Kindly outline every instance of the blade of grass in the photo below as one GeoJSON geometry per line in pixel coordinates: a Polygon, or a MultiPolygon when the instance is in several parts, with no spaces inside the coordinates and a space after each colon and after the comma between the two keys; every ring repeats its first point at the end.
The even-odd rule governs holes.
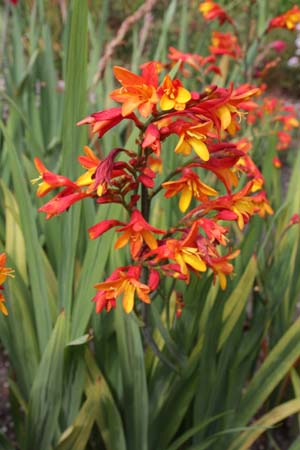
{"type": "Polygon", "coordinates": [[[19,207],[21,224],[26,244],[26,248],[28,267],[31,283],[36,325],[39,339],[38,339],[40,350],[44,349],[48,341],[52,326],[47,293],[45,275],[43,268],[42,250],[40,246],[36,225],[34,218],[34,213],[23,169],[11,137],[11,134],[18,122],[13,111],[10,116],[10,121],[14,123],[6,128],[0,120],[0,126],[6,141],[8,148],[9,164],[12,175],[15,192],[19,207]]]}
{"type": "Polygon", "coordinates": [[[44,352],[31,391],[25,433],[24,450],[30,450],[40,448],[46,450],[50,450],[57,428],[58,418],[60,410],[62,396],[63,366],[63,362],[65,343],[65,330],[66,326],[65,319],[65,314],[63,311],[58,317],[55,327],[44,352]]]}
{"type": "Polygon", "coordinates": [[[233,441],[229,449],[230,450],[246,450],[250,448],[253,443],[257,440],[257,438],[263,434],[265,430],[265,428],[269,428],[290,416],[300,411],[300,399],[296,399],[287,402],[273,409],[255,422],[253,424],[248,431],[246,431],[233,441]]]}
{"type": "MultiPolygon", "coordinates": [[[[86,139],[86,130],[82,127],[76,127],[76,122],[85,115],[86,107],[87,65],[87,47],[88,33],[87,26],[88,12],[87,1],[73,0],[70,4],[70,10],[71,18],[69,39],[66,58],[66,89],[64,101],[62,136],[62,173],[72,179],[76,175],[74,162],[86,139]]],[[[69,318],[72,310],[72,306],[75,260],[76,256],[80,214],[80,205],[75,205],[63,219],[61,223],[60,240],[60,247],[61,251],[60,256],[59,279],[59,296],[61,304],[65,307],[67,316],[69,318]]]]}
{"type": "Polygon", "coordinates": [[[257,269],[256,259],[252,257],[245,271],[241,277],[237,285],[234,289],[229,298],[227,299],[225,304],[223,317],[224,323],[221,334],[218,347],[218,351],[222,348],[236,324],[246,305],[249,295],[252,290],[253,284],[257,269]]]}
{"type": "Polygon", "coordinates": [[[243,399],[237,412],[237,422],[240,424],[246,424],[268,397],[282,378],[284,377],[300,354],[300,318],[298,318],[294,324],[289,328],[272,350],[260,368],[256,373],[249,385],[243,399]]]}
{"type": "Polygon", "coordinates": [[[97,381],[100,385],[100,399],[98,407],[98,413],[96,417],[97,425],[107,449],[120,450],[126,450],[125,438],[122,421],[121,417],[107,382],[96,363],[96,362],[91,352],[88,349],[85,354],[85,359],[88,372],[87,385],[87,392],[89,392],[92,385],[97,381]]]}
{"type": "Polygon", "coordinates": [[[148,396],[144,360],[144,354],[142,345],[140,332],[137,325],[131,317],[125,314],[121,305],[119,304],[115,312],[115,324],[117,336],[118,351],[121,365],[124,390],[123,404],[126,408],[125,415],[127,446],[132,450],[148,450],[148,396]]]}
{"type": "Polygon", "coordinates": [[[93,425],[100,411],[101,388],[100,384],[100,380],[96,380],[94,384],[89,387],[87,397],[72,425],[63,433],[55,450],[85,450],[88,442],[93,425]]]}

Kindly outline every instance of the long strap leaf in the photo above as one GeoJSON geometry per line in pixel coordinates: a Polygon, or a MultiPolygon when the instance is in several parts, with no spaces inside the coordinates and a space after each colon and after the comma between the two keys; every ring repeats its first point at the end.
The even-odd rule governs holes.
{"type": "MultiPolygon", "coordinates": [[[[72,178],[76,175],[75,171],[77,155],[80,153],[85,141],[86,131],[81,127],[76,127],[76,122],[85,115],[86,107],[87,61],[87,40],[88,34],[87,27],[88,13],[87,0],[73,0],[70,6],[71,20],[69,42],[67,53],[66,86],[66,91],[64,101],[63,123],[62,134],[62,170],[65,175],[72,178]]],[[[69,317],[72,309],[73,288],[75,261],[79,228],[80,205],[76,205],[62,218],[60,236],[61,259],[65,263],[60,265],[59,280],[59,291],[61,304],[66,310],[67,317],[69,317]]]]}
{"type": "Polygon", "coordinates": [[[25,434],[24,450],[29,450],[38,449],[49,450],[57,430],[57,426],[61,403],[62,393],[63,371],[63,361],[65,342],[65,314],[63,311],[59,316],[52,334],[43,355],[31,390],[25,434]]]}
{"type": "MultiPolygon", "coordinates": [[[[40,246],[36,225],[34,220],[35,212],[32,205],[22,165],[20,161],[20,157],[17,152],[13,143],[11,135],[9,133],[9,128],[4,126],[3,122],[0,120],[0,126],[6,141],[9,150],[8,154],[9,158],[9,163],[12,175],[16,198],[19,206],[21,223],[26,245],[26,251],[32,291],[33,303],[37,332],[41,351],[45,348],[52,328],[50,311],[49,310],[48,295],[46,287],[46,283],[45,274],[43,268],[43,263],[42,250],[40,246]]],[[[10,121],[16,116],[12,111],[10,121]]]]}

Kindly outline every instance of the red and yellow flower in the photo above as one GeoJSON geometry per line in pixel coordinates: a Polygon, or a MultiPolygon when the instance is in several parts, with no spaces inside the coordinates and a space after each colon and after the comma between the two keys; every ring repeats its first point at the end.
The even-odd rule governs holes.
{"type": "Polygon", "coordinates": [[[149,67],[143,72],[143,76],[137,75],[121,67],[115,66],[114,71],[115,76],[122,85],[122,88],[112,91],[110,95],[111,98],[116,101],[122,103],[122,116],[124,117],[129,116],[136,108],[142,116],[146,118],[150,115],[154,107],[158,102],[159,99],[156,91],[157,87],[157,79],[151,67],[149,67]],[[147,76],[149,73],[153,77],[147,76]]]}
{"type": "Polygon", "coordinates": [[[269,30],[273,28],[285,28],[289,30],[293,30],[297,27],[295,26],[300,23],[300,10],[299,6],[295,5],[290,9],[283,14],[276,17],[272,19],[271,20],[269,24],[268,29],[269,30]]]}
{"type": "Polygon", "coordinates": [[[200,3],[199,7],[199,11],[202,13],[205,20],[210,21],[217,19],[219,20],[219,24],[221,25],[225,22],[228,21],[226,22],[233,23],[232,19],[228,15],[218,4],[211,0],[207,0],[200,3]]]}
{"type": "Polygon", "coordinates": [[[235,59],[239,58],[241,55],[241,49],[238,43],[237,37],[229,32],[224,33],[216,31],[213,31],[212,36],[212,44],[209,48],[212,54],[217,55],[226,55],[230,56],[235,59]]]}
{"type": "Polygon", "coordinates": [[[149,285],[143,284],[140,280],[142,270],[140,266],[130,266],[116,269],[110,277],[105,282],[99,283],[93,286],[99,291],[92,300],[96,303],[96,312],[100,313],[104,308],[108,311],[115,307],[116,303],[116,299],[120,296],[122,296],[122,301],[123,307],[126,313],[130,313],[133,310],[135,294],[142,301],[147,304],[151,303],[150,292],[156,288],[149,277],[149,285]]]}
{"type": "Polygon", "coordinates": [[[39,158],[35,158],[34,161],[36,167],[40,175],[38,178],[31,180],[31,184],[39,183],[37,191],[37,196],[42,197],[51,191],[60,187],[68,187],[75,190],[77,189],[77,185],[67,178],[67,177],[56,174],[48,170],[40,160],[39,158]]]}
{"type": "MultiPolygon", "coordinates": [[[[205,272],[207,268],[206,264],[197,246],[198,225],[196,221],[191,227],[186,236],[182,239],[166,239],[164,243],[154,250],[149,253],[148,256],[155,255],[154,263],[158,262],[161,260],[167,259],[175,261],[178,267],[177,271],[174,269],[173,275],[175,278],[180,276],[181,273],[183,279],[188,283],[190,279],[190,270],[197,272],[205,272]]],[[[165,266],[168,268],[169,264],[165,266]]]]}
{"type": "Polygon", "coordinates": [[[204,183],[200,181],[199,176],[190,169],[185,167],[182,172],[182,176],[178,180],[165,182],[162,185],[165,190],[166,188],[165,197],[170,198],[180,193],[179,207],[182,212],[185,212],[188,208],[191,202],[193,197],[200,201],[206,201],[208,198],[208,196],[214,196],[219,193],[214,189],[204,183]]]}
{"type": "Polygon", "coordinates": [[[129,222],[123,227],[117,230],[119,232],[124,232],[117,240],[115,244],[115,248],[118,249],[124,247],[129,241],[130,247],[130,251],[133,259],[136,259],[139,254],[144,243],[151,249],[157,248],[157,241],[153,233],[164,234],[164,231],[156,228],[150,225],[143,217],[141,213],[136,209],[132,214],[129,222]]]}
{"type": "Polygon", "coordinates": [[[192,97],[190,92],[182,86],[182,84],[179,79],[172,80],[169,75],[166,75],[160,88],[159,87],[159,92],[161,95],[160,103],[160,107],[163,111],[167,111],[173,109],[181,111],[185,109],[186,105],[191,99],[192,97]]]}
{"type": "Polygon", "coordinates": [[[8,315],[8,311],[4,303],[5,299],[3,293],[1,292],[4,289],[3,284],[6,281],[7,277],[14,277],[14,270],[10,268],[6,267],[6,263],[7,257],[5,253],[1,253],[0,256],[0,310],[3,314],[7,316],[8,315]]]}
{"type": "Polygon", "coordinates": [[[199,157],[204,161],[208,161],[210,156],[209,153],[208,148],[205,142],[207,138],[207,134],[211,131],[213,125],[211,121],[206,122],[194,125],[187,123],[181,127],[179,134],[180,137],[175,149],[175,153],[181,153],[185,155],[189,155],[193,149],[199,157]]]}

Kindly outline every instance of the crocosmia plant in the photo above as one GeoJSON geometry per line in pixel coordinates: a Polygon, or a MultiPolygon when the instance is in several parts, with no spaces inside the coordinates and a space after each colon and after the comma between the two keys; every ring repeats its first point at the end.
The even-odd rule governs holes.
{"type": "Polygon", "coordinates": [[[160,79],[161,65],[156,62],[149,62],[143,65],[141,76],[121,67],[114,67],[114,74],[121,87],[110,92],[110,97],[122,105],[94,113],[80,121],[77,125],[88,125],[92,135],[96,134],[100,138],[124,120],[130,121],[138,131],[137,149],[112,148],[106,156],[100,158],[88,145],[84,149],[84,155],[79,157],[79,163],[85,171],[75,180],[50,172],[37,157],[34,163],[40,174],[37,195],[41,197],[59,187],[61,191],[39,209],[49,219],[66,211],[76,202],[92,197],[97,204],[118,203],[126,212],[127,220],[121,221],[112,217],[91,226],[88,231],[91,239],[99,238],[114,226],[116,234],[115,250],[128,246],[130,257],[126,266],[116,268],[108,278],[95,285],[97,292],[93,299],[97,312],[114,309],[119,298],[126,312],[131,313],[137,300],[149,304],[157,289],[162,277],[169,277],[189,284],[191,273],[197,274],[200,283],[203,272],[212,271],[222,289],[226,289],[227,279],[233,272],[232,260],[238,256],[238,250],[232,250],[229,244],[228,223],[236,222],[241,231],[253,215],[264,216],[273,212],[263,190],[263,176],[247,153],[247,146],[241,141],[231,139],[240,128],[250,100],[261,94],[258,89],[245,84],[236,89],[231,85],[228,89],[211,85],[200,92],[187,90],[180,79],[167,74],[160,79]],[[158,220],[152,214],[152,207],[157,197],[163,194],[166,199],[178,198],[179,220],[162,230],[150,222],[158,220]],[[176,170],[168,171],[165,161],[171,153],[176,153],[176,170]],[[246,174],[243,185],[239,181],[242,174],[246,174]],[[163,181],[157,181],[159,172],[163,181]]]}

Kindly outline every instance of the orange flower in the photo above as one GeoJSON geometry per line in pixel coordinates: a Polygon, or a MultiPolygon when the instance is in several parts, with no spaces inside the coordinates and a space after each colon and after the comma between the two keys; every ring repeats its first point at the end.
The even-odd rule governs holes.
{"type": "Polygon", "coordinates": [[[115,107],[117,108],[112,108],[94,113],[78,122],[76,125],[79,126],[87,124],[90,125],[92,134],[98,133],[99,138],[103,136],[107,131],[116,125],[124,119],[122,114],[121,107],[115,107]]]}
{"type": "Polygon", "coordinates": [[[10,268],[5,267],[7,258],[5,253],[1,253],[0,255],[0,307],[0,311],[6,316],[8,315],[8,311],[4,303],[5,301],[4,295],[3,295],[1,291],[4,289],[2,285],[5,281],[7,277],[14,277],[13,272],[14,274],[14,270],[10,268]]]}
{"type": "Polygon", "coordinates": [[[250,156],[246,154],[241,158],[238,161],[236,167],[240,169],[242,172],[246,173],[249,177],[253,178],[253,183],[251,191],[255,192],[259,190],[263,187],[265,181],[263,175],[250,157],[250,156]]]}
{"type": "Polygon", "coordinates": [[[185,155],[189,155],[193,149],[202,160],[208,161],[210,156],[208,149],[204,141],[206,140],[207,134],[212,128],[212,121],[208,121],[203,123],[195,125],[190,126],[190,124],[185,125],[181,128],[180,137],[179,141],[175,149],[175,153],[182,153],[185,155]]]}
{"type": "MultiPolygon", "coordinates": [[[[159,246],[159,247],[148,254],[150,256],[154,254],[157,255],[153,262],[156,262],[162,259],[170,259],[174,261],[178,264],[180,272],[187,283],[189,283],[190,276],[189,269],[190,268],[197,272],[205,272],[207,268],[206,264],[201,255],[197,246],[196,241],[198,230],[198,226],[197,222],[194,222],[188,234],[183,240],[171,239],[167,239],[164,244],[159,246]]],[[[173,276],[176,277],[180,276],[174,269],[173,276]]]]}
{"type": "Polygon", "coordinates": [[[227,21],[232,24],[232,20],[222,8],[216,3],[211,0],[209,0],[202,2],[199,6],[199,10],[203,15],[205,19],[205,20],[210,21],[216,19],[218,19],[220,25],[227,21]]]}
{"type": "Polygon", "coordinates": [[[278,131],[277,133],[278,141],[276,146],[277,150],[286,150],[289,146],[292,140],[292,138],[290,134],[284,131],[278,131]]]}
{"type": "Polygon", "coordinates": [[[178,180],[174,181],[169,181],[162,184],[162,185],[166,190],[165,197],[170,198],[176,195],[181,192],[179,203],[179,207],[182,212],[185,212],[188,208],[190,204],[193,197],[200,201],[206,201],[208,198],[208,196],[213,196],[218,194],[218,192],[209,186],[202,182],[200,180],[197,174],[196,174],[186,167],[182,172],[182,176],[178,180]]]}
{"type": "Polygon", "coordinates": [[[185,63],[197,70],[201,70],[200,69],[203,63],[204,58],[197,54],[188,53],[184,53],[180,51],[173,47],[169,47],[169,52],[168,57],[172,62],[173,60],[174,64],[180,61],[182,65],[185,63]]]}
{"type": "Polygon", "coordinates": [[[125,231],[117,240],[115,244],[115,248],[118,249],[124,247],[129,241],[130,245],[130,249],[133,259],[136,259],[141,249],[144,241],[151,250],[157,248],[157,241],[152,233],[164,234],[164,231],[153,227],[146,222],[141,213],[136,209],[132,214],[131,218],[128,224],[121,228],[116,231],[125,231]]]}
{"type": "Polygon", "coordinates": [[[154,124],[150,124],[146,129],[144,133],[144,138],[142,143],[142,147],[143,149],[147,148],[151,148],[154,153],[159,157],[160,156],[161,146],[161,142],[159,129],[154,124]]]}
{"type": "Polygon", "coordinates": [[[105,307],[108,311],[115,306],[117,297],[123,295],[122,299],[123,307],[126,313],[130,313],[132,311],[134,304],[134,298],[136,293],[140,300],[146,303],[151,303],[149,295],[151,291],[151,287],[138,281],[141,275],[141,267],[131,266],[128,269],[127,267],[119,268],[104,282],[96,284],[94,287],[99,290],[93,300],[96,302],[96,312],[100,313],[105,307]]]}
{"type": "Polygon", "coordinates": [[[37,191],[37,197],[43,197],[49,192],[59,187],[69,187],[75,189],[77,188],[76,184],[71,181],[67,177],[56,174],[48,170],[38,158],[34,158],[34,163],[40,175],[38,178],[31,180],[32,185],[39,182],[39,185],[37,191]]]}
{"type": "Polygon", "coordinates": [[[227,286],[227,282],[226,275],[229,275],[233,273],[234,269],[233,265],[228,261],[231,260],[235,258],[239,255],[240,251],[241,250],[236,250],[235,252],[222,256],[218,256],[210,258],[209,263],[209,265],[218,277],[221,289],[225,290],[227,286]]]}
{"type": "Polygon", "coordinates": [[[14,270],[10,268],[5,267],[7,257],[5,253],[1,253],[0,256],[0,285],[2,285],[5,281],[7,277],[14,277],[13,272],[14,274],[14,270]]]}
{"type": "Polygon", "coordinates": [[[76,181],[77,186],[81,187],[88,186],[92,185],[95,182],[94,178],[96,170],[101,161],[95,154],[90,147],[86,146],[84,146],[84,150],[85,156],[80,156],[79,155],[78,160],[83,167],[87,169],[87,171],[79,177],[76,181]]]}
{"type": "Polygon", "coordinates": [[[265,212],[272,214],[272,209],[267,203],[265,198],[263,199],[259,197],[260,194],[264,194],[263,192],[253,196],[247,195],[252,192],[253,181],[246,183],[243,189],[236,193],[222,196],[215,200],[210,200],[193,209],[193,210],[186,215],[186,219],[192,218],[196,219],[198,211],[202,215],[206,214],[211,211],[217,210],[218,212],[214,219],[222,220],[236,221],[241,231],[252,215],[256,213],[260,214],[265,207],[265,212]],[[267,211],[268,207],[270,211],[267,211]]]}
{"type": "Polygon", "coordinates": [[[148,164],[151,170],[157,173],[162,174],[163,167],[162,160],[161,158],[153,157],[150,155],[148,158],[148,164]]]}
{"type": "Polygon", "coordinates": [[[129,115],[137,108],[141,115],[146,118],[150,115],[154,107],[158,102],[158,97],[156,91],[156,85],[152,84],[158,82],[154,76],[147,79],[146,75],[142,76],[139,76],[121,67],[115,66],[114,69],[114,74],[123,87],[115,90],[111,92],[110,97],[117,102],[123,103],[122,108],[122,116],[125,117],[129,115]]]}
{"type": "Polygon", "coordinates": [[[273,216],[274,212],[268,200],[264,191],[262,191],[253,196],[252,199],[253,203],[255,207],[255,212],[261,217],[265,217],[267,213],[268,214],[273,216]]]}
{"type": "Polygon", "coordinates": [[[268,29],[269,30],[273,28],[285,28],[289,30],[293,30],[295,29],[297,24],[300,23],[300,11],[299,6],[295,5],[292,8],[283,14],[272,19],[271,20],[269,24],[268,29]]]}
{"type": "Polygon", "coordinates": [[[272,162],[274,167],[278,169],[280,169],[282,167],[282,163],[278,157],[273,157],[272,162]]]}
{"type": "Polygon", "coordinates": [[[67,210],[75,203],[91,195],[84,192],[75,192],[68,188],[66,188],[54,197],[48,202],[38,209],[39,212],[46,212],[46,219],[49,219],[57,215],[58,215],[67,210]]]}
{"type": "Polygon", "coordinates": [[[241,117],[244,114],[237,108],[248,110],[249,103],[249,99],[254,96],[260,94],[260,89],[256,88],[252,88],[249,84],[242,84],[239,88],[234,90],[229,94],[229,99],[225,97],[222,105],[217,108],[216,113],[219,118],[221,122],[221,128],[228,131],[232,135],[234,135],[238,127],[238,125],[235,119],[235,116],[241,117]]]}
{"type": "Polygon", "coordinates": [[[217,31],[213,31],[212,36],[212,44],[209,48],[211,52],[215,55],[227,55],[232,57],[236,59],[241,56],[241,49],[238,44],[237,37],[228,32],[222,33],[217,31]]]}
{"type": "Polygon", "coordinates": [[[191,94],[188,90],[183,87],[179,79],[172,80],[169,75],[166,75],[160,88],[159,91],[162,95],[160,102],[160,106],[163,111],[174,109],[179,111],[184,110],[188,101],[191,100],[191,94]]]}

